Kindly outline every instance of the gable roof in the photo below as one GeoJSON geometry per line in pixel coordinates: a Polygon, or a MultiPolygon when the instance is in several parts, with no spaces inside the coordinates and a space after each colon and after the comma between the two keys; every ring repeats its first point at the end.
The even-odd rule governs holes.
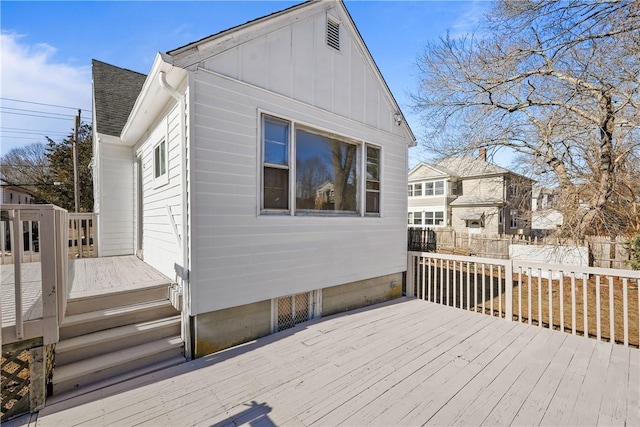
{"type": "Polygon", "coordinates": [[[425,163],[426,162],[421,162],[410,170],[408,176],[410,181],[416,179],[444,178],[455,175],[456,174],[441,167],[438,167],[434,165],[425,163]]]}
{"type": "Polygon", "coordinates": [[[446,158],[436,163],[436,167],[440,167],[453,172],[457,175],[464,178],[480,176],[495,175],[514,174],[511,171],[476,157],[465,156],[463,157],[458,157],[446,158]]]}
{"type": "Polygon", "coordinates": [[[115,136],[119,136],[126,122],[145,81],[146,75],[112,65],[93,59],[92,64],[94,111],[94,132],[115,136]]]}
{"type": "Polygon", "coordinates": [[[314,6],[326,8],[331,4],[337,5],[347,17],[349,25],[353,30],[366,58],[371,65],[378,80],[384,89],[389,101],[393,108],[402,118],[402,125],[406,130],[410,138],[410,146],[416,146],[416,138],[403,113],[380,71],[345,5],[343,0],[309,0],[304,2],[227,29],[167,52],[164,58],[174,66],[186,69],[194,66],[219,52],[227,50],[248,40],[245,31],[251,27],[258,26],[275,18],[281,16],[291,15],[291,23],[297,19],[294,13],[308,8],[312,10],[314,6]]]}

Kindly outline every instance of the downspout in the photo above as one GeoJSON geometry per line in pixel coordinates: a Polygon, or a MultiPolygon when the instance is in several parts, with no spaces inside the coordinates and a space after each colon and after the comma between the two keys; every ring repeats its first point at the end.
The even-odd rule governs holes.
{"type": "Polygon", "coordinates": [[[189,278],[190,274],[189,261],[188,215],[187,166],[188,153],[185,116],[186,112],[185,97],[167,82],[165,71],[160,71],[159,76],[159,82],[161,87],[165,90],[176,100],[180,107],[180,143],[182,150],[181,175],[182,181],[181,185],[182,191],[182,237],[181,241],[182,245],[182,308],[181,312],[182,316],[182,334],[185,346],[185,356],[187,360],[191,360],[192,352],[192,345],[190,321],[190,315],[191,311],[190,302],[190,283],[189,278]]]}

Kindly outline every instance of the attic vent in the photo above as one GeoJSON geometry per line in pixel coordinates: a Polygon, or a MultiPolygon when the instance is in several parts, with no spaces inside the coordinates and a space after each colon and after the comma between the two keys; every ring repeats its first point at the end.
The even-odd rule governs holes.
{"type": "Polygon", "coordinates": [[[335,49],[339,51],[340,49],[340,40],[339,23],[336,22],[328,18],[327,23],[327,45],[330,47],[335,49]]]}

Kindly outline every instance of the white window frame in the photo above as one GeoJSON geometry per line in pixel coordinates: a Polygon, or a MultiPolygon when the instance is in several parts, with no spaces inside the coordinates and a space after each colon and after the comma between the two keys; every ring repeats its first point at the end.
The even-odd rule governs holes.
{"type": "Polygon", "coordinates": [[[258,109],[259,136],[258,145],[259,149],[258,176],[258,216],[288,215],[293,216],[350,217],[383,217],[384,202],[384,194],[382,190],[384,155],[384,150],[381,146],[321,128],[315,125],[292,119],[267,111],[258,109]],[[296,129],[336,139],[345,143],[357,145],[356,172],[358,179],[358,185],[356,197],[356,212],[312,211],[297,211],[296,202],[296,129]],[[289,123],[288,169],[289,173],[288,209],[284,210],[274,209],[264,209],[264,131],[264,118],[269,118],[289,123]],[[379,178],[380,182],[379,197],[379,212],[366,212],[366,171],[367,161],[366,150],[368,146],[379,150],[379,178]]]}
{"type": "Polygon", "coordinates": [[[168,138],[164,137],[153,146],[152,155],[152,163],[153,183],[155,188],[168,184],[169,180],[168,178],[169,172],[169,161],[168,138]],[[164,154],[164,158],[162,160],[162,153],[164,154]]]}

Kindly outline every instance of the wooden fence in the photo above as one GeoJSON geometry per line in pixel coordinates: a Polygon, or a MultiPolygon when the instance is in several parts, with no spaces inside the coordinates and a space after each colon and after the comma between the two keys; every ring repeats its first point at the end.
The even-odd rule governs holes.
{"type": "Polygon", "coordinates": [[[436,238],[436,251],[446,253],[458,253],[462,250],[476,256],[499,259],[509,259],[509,246],[514,244],[523,245],[566,245],[588,247],[589,255],[589,265],[593,267],[621,269],[630,269],[628,262],[631,255],[625,246],[626,238],[618,237],[613,239],[605,236],[589,236],[583,240],[577,241],[548,237],[539,239],[525,236],[469,234],[451,229],[443,229],[433,228],[436,238]]]}

